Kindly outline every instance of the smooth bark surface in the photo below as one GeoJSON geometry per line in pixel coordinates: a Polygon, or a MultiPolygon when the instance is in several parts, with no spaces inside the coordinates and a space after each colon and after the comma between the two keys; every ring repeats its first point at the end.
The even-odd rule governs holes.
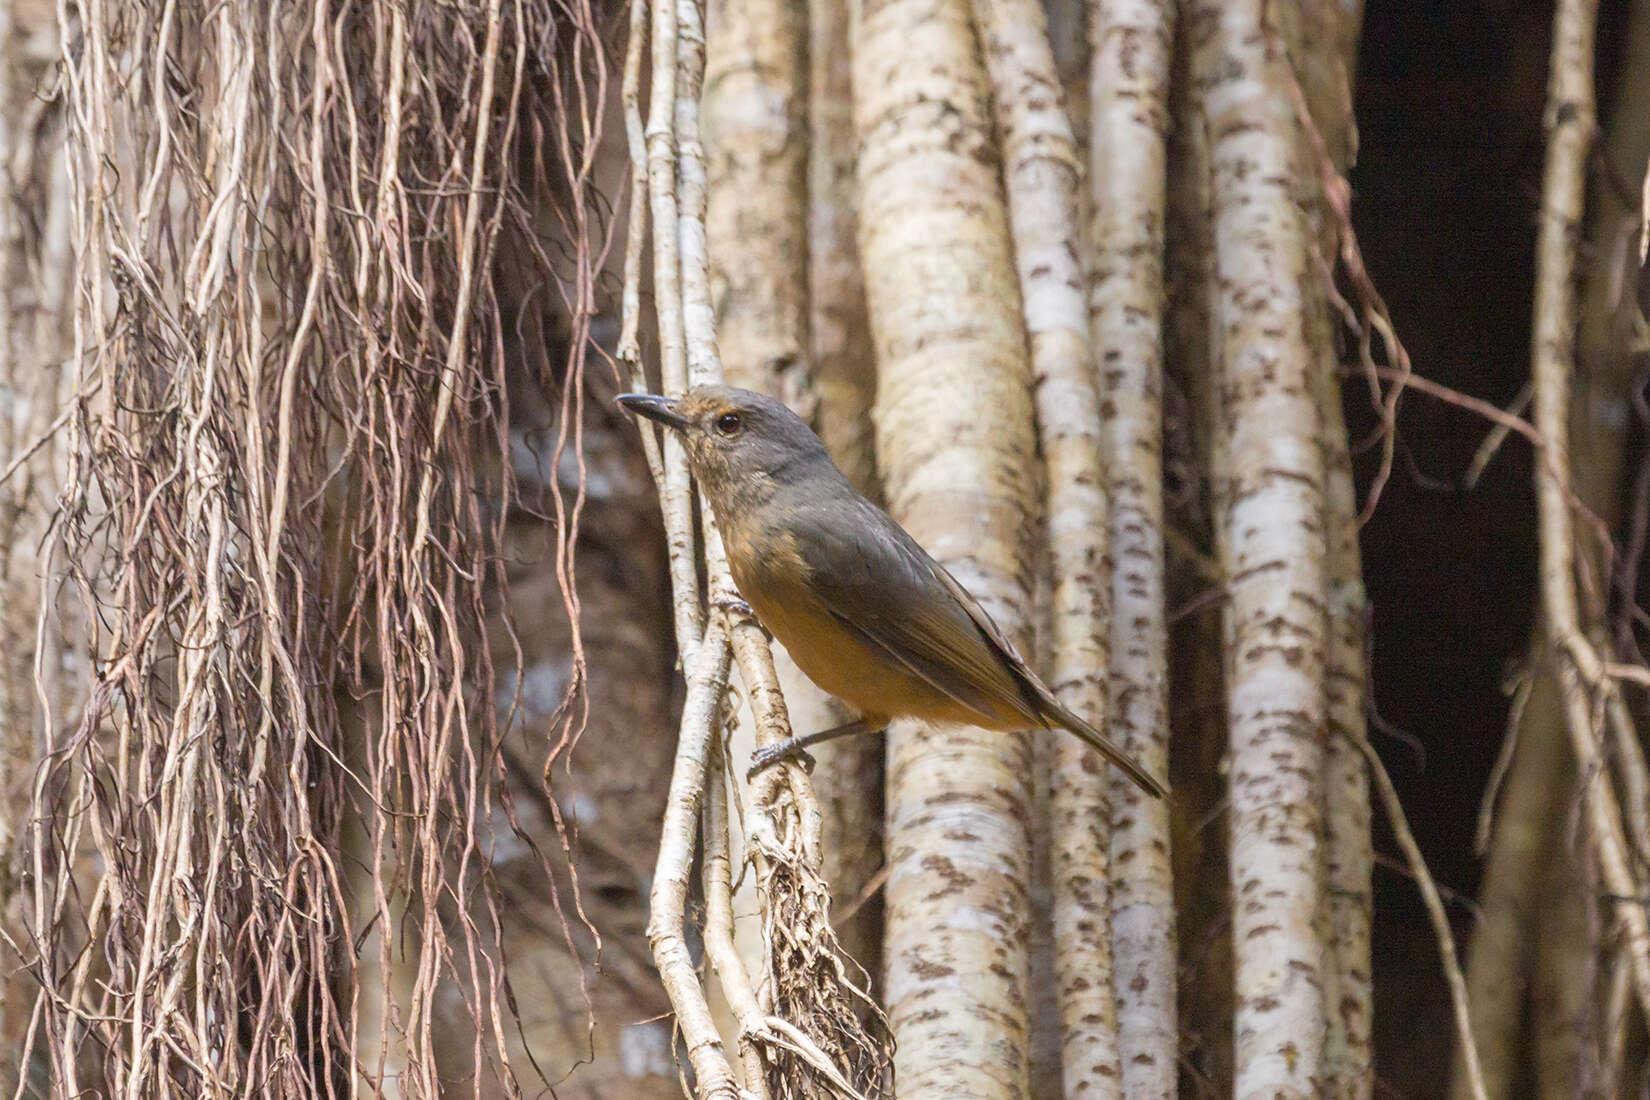
{"type": "MultiPolygon", "coordinates": [[[[1157,775],[1169,775],[1167,635],[1162,472],[1162,344],[1168,102],[1174,10],[1169,0],[1098,0],[1090,5],[1088,32],[1092,48],[1090,169],[1092,274],[1089,295],[1099,390],[1105,476],[1111,500],[1111,721],[1114,734],[1137,761],[1157,775]]],[[[1173,1097],[1178,1077],[1176,938],[1168,803],[1144,797],[1132,784],[1113,776],[1110,788],[1113,933],[1123,1094],[1132,1098],[1173,1097]]]]}
{"type": "MultiPolygon", "coordinates": [[[[1034,0],[976,0],[973,6],[992,86],[1018,270],[1030,343],[1038,430],[1047,471],[1051,681],[1064,703],[1102,729],[1108,716],[1106,676],[1110,627],[1107,493],[1101,461],[1100,416],[1084,291],[1080,210],[1082,171],[1042,10],[1034,0]]],[[[1121,1096],[1109,896],[1109,767],[1074,739],[1056,736],[1048,746],[1050,782],[1050,864],[1052,883],[1052,974],[1060,1018],[1060,1076],[1065,1096],[1121,1096]]]]}
{"type": "Polygon", "coordinates": [[[1193,4],[1194,78],[1202,82],[1211,151],[1216,290],[1214,318],[1221,427],[1230,482],[1216,520],[1227,585],[1233,918],[1236,976],[1235,1094],[1241,1100],[1315,1096],[1321,1069],[1326,1006],[1323,997],[1324,942],[1317,923],[1321,900],[1325,615],[1324,463],[1304,315],[1311,243],[1292,183],[1298,162],[1297,127],[1281,69],[1254,9],[1245,5],[1193,4]]]}
{"type": "MultiPolygon", "coordinates": [[[[1023,649],[1030,610],[1030,533],[1035,514],[1032,408],[1025,336],[991,128],[985,77],[962,0],[890,0],[865,5],[857,28],[854,56],[855,123],[860,140],[860,243],[880,367],[877,424],[880,465],[892,514],[971,591],[1023,649]]],[[[1032,755],[1027,736],[897,721],[890,732],[885,960],[888,1006],[897,1042],[896,1073],[904,1094],[940,1097],[1024,1097],[1028,1088],[1027,924],[1032,755]]]]}

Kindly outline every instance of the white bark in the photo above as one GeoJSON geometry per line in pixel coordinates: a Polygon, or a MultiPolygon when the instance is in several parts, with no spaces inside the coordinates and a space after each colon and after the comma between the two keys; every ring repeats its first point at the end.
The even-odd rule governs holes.
{"type": "MultiPolygon", "coordinates": [[[[1108,505],[1101,459],[1100,421],[1081,265],[1080,164],[1041,7],[1036,0],[975,0],[974,11],[990,75],[1020,284],[1031,350],[1037,421],[1047,468],[1048,534],[1052,575],[1052,684],[1064,703],[1099,727],[1106,726],[1109,615],[1107,583],[1108,505]]],[[[1056,737],[1051,744],[1051,836],[1049,872],[1053,881],[1053,973],[1060,1014],[1061,1079],[1066,1096],[1122,1096],[1110,943],[1108,765],[1074,738],[1056,737]]]]}
{"type": "Polygon", "coordinates": [[[1323,888],[1321,860],[1326,572],[1322,510],[1325,476],[1304,311],[1311,242],[1294,190],[1298,143],[1294,109],[1256,6],[1193,3],[1194,79],[1202,83],[1212,153],[1219,395],[1231,480],[1217,524],[1228,585],[1228,710],[1231,745],[1231,866],[1235,967],[1235,1093],[1239,1100],[1314,1097],[1320,1077],[1325,1024],[1323,941],[1316,923],[1323,888]]]}
{"type": "MultiPolygon", "coordinates": [[[[1030,601],[1029,537],[1035,499],[1031,397],[1021,313],[982,72],[963,0],[891,0],[865,6],[856,29],[853,78],[859,162],[861,255],[880,370],[876,415],[881,466],[893,515],[962,582],[1024,648],[1030,601]]],[[[1027,932],[1031,755],[1027,736],[900,721],[890,730],[886,962],[888,1007],[897,1042],[896,1071],[902,1093],[933,1097],[1024,1097],[1028,1089],[1027,932]]]]}
{"type": "MultiPolygon", "coordinates": [[[[1170,0],[1095,0],[1090,9],[1092,67],[1090,155],[1092,276],[1090,302],[1100,389],[1106,478],[1111,498],[1111,716],[1113,732],[1136,760],[1159,776],[1168,776],[1167,644],[1162,497],[1162,339],[1167,103],[1174,10],[1170,0]]],[[[1177,971],[1169,803],[1145,797],[1122,777],[1112,777],[1113,930],[1123,1093],[1132,1099],[1174,1096],[1178,1077],[1177,971]]]]}
{"type": "MultiPolygon", "coordinates": [[[[808,343],[816,428],[831,455],[857,489],[874,499],[879,495],[871,407],[875,397],[876,371],[857,245],[856,148],[852,112],[850,17],[846,0],[808,0],[807,277],[808,343]]],[[[882,864],[882,738],[869,735],[817,746],[814,784],[824,818],[824,874],[832,889],[832,907],[845,950],[874,974],[880,967],[880,899],[869,905],[864,893],[882,864]]],[[[799,696],[791,699],[793,722],[803,732],[839,725],[857,716],[834,700],[821,697],[816,706],[799,696]]],[[[789,658],[776,652],[782,668],[789,658]]]]}
{"type": "Polygon", "coordinates": [[[858,211],[855,189],[856,140],[853,127],[850,17],[848,0],[809,0],[808,203],[808,274],[809,346],[818,431],[834,459],[861,492],[876,496],[875,439],[870,413],[876,390],[875,365],[857,246],[858,211]]]}
{"type": "Polygon", "coordinates": [[[684,706],[675,765],[661,829],[661,842],[650,902],[648,937],[697,1081],[695,1095],[701,1100],[716,1097],[738,1100],[738,1088],[685,939],[684,924],[697,821],[706,781],[717,713],[732,662],[725,621],[714,616],[689,673],[688,696],[684,706]]]}

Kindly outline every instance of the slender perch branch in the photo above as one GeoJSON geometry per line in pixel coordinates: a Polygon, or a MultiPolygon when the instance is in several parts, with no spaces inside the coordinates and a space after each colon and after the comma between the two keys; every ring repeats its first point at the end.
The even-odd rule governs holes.
{"type": "Polygon", "coordinates": [[[651,894],[648,936],[661,977],[681,1028],[701,1100],[713,1097],[738,1098],[739,1091],[685,939],[684,924],[700,803],[703,798],[713,737],[731,663],[725,619],[713,616],[689,673],[688,695],[684,705],[675,766],[665,809],[658,860],[651,894]]]}
{"type": "MultiPolygon", "coordinates": [[[[764,945],[763,983],[790,989],[792,967],[823,977],[801,985],[832,1008],[812,1012],[806,999],[781,1006],[797,1015],[785,1021],[767,1009],[774,993],[755,982],[735,943],[727,791],[722,771],[709,772],[705,757],[735,651],[761,741],[780,741],[791,734],[766,635],[746,617],[729,622],[735,593],[709,507],[695,539],[688,469],[679,441],[667,434],[656,475],[667,523],[679,646],[692,678],[662,840],[649,937],[696,1070],[698,1096],[715,1095],[736,1088],[704,988],[686,955],[682,926],[695,839],[702,825],[706,844],[706,946],[735,1017],[745,1087],[756,1096],[795,1082],[797,1070],[827,1087],[858,1096],[845,1082],[878,1077],[885,1057],[848,1012],[834,1009],[848,1000],[828,916],[828,890],[807,888],[820,863],[820,817],[806,773],[796,765],[767,774],[744,818],[765,926],[776,908],[785,908],[789,924],[820,928],[807,952],[781,951],[771,935],[764,945]],[[713,627],[701,643],[698,571],[701,554],[708,582],[713,627]]],[[[664,388],[671,391],[722,381],[708,253],[706,156],[700,142],[700,89],[706,72],[704,6],[697,0],[658,0],[653,11],[650,115],[647,130],[647,180],[654,226],[654,272],[664,388]]],[[[627,280],[640,280],[639,251],[628,248],[627,280]]],[[[627,323],[625,352],[633,352],[634,334],[627,323]]],[[[626,59],[640,65],[634,41],[626,59]]],[[[627,285],[627,306],[640,295],[627,285]]]]}

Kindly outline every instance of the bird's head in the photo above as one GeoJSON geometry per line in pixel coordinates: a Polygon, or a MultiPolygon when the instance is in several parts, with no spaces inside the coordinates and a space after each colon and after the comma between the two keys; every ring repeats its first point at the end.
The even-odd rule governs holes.
{"type": "Polygon", "coordinates": [[[635,414],[658,422],[679,435],[687,453],[689,466],[696,480],[715,503],[755,494],[764,496],[777,486],[817,476],[821,469],[835,470],[822,443],[805,422],[780,401],[751,391],[718,385],[694,387],[678,399],[648,394],[622,394],[617,399],[621,406],[635,414]]]}

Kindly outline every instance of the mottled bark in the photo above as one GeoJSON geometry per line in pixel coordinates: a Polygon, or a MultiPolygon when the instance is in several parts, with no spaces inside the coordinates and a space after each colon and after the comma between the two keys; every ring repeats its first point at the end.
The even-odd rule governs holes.
{"type": "MultiPolygon", "coordinates": [[[[798,6],[776,0],[715,0],[706,12],[704,91],[701,101],[706,178],[705,241],[715,338],[727,384],[774,395],[805,414],[809,391],[806,229],[805,24],[798,6]]],[[[759,974],[764,958],[756,885],[752,876],[736,876],[740,880],[731,902],[730,930],[748,967],[759,974]]],[[[822,693],[787,660],[782,662],[785,700],[807,720],[827,705],[822,693]]],[[[730,732],[727,749],[736,774],[756,747],[756,724],[742,720],[730,732]]],[[[742,824],[736,821],[741,856],[745,842],[742,824]]],[[[738,1034],[731,1020],[723,1026],[724,1034],[738,1034]]]]}
{"type": "Polygon", "coordinates": [[[1338,365],[1324,308],[1314,320],[1313,335],[1327,472],[1325,524],[1328,535],[1328,648],[1325,654],[1325,688],[1329,737],[1325,746],[1323,793],[1325,903],[1327,907],[1329,963],[1334,972],[1329,991],[1324,1074],[1328,1096],[1350,1100],[1368,1100],[1374,1088],[1372,1035],[1373,1011],[1371,928],[1373,920],[1371,810],[1367,764],[1359,745],[1367,738],[1366,602],[1358,543],[1358,512],[1339,388],[1334,372],[1338,365]]]}
{"type": "Polygon", "coordinates": [[[1323,448],[1328,468],[1325,526],[1329,536],[1326,563],[1328,574],[1329,647],[1325,655],[1325,687],[1329,736],[1325,748],[1323,796],[1326,928],[1333,978],[1326,987],[1329,1017],[1325,1051],[1325,1078],[1330,1096],[1367,1100],[1373,1091],[1371,923],[1373,919],[1371,817],[1367,764],[1359,745],[1367,737],[1366,602],[1357,537],[1357,505],[1338,386],[1333,373],[1338,365],[1324,312],[1313,326],[1323,421],[1323,448]]]}
{"type": "Polygon", "coordinates": [[[1317,923],[1322,891],[1322,806],[1326,621],[1321,430],[1304,315],[1311,241],[1293,186],[1300,140],[1284,72],[1253,7],[1193,3],[1194,79],[1202,83],[1213,170],[1212,195],[1216,276],[1214,329],[1221,422],[1231,480],[1215,519],[1227,585],[1233,917],[1236,1007],[1235,1095],[1240,1099],[1315,1096],[1322,1068],[1324,943],[1317,923]]]}
{"type": "MultiPolygon", "coordinates": [[[[1019,279],[1030,343],[1038,431],[1047,470],[1051,683],[1065,704],[1100,728],[1106,727],[1109,630],[1107,495],[1101,460],[1100,420],[1082,272],[1081,167],[1042,10],[1036,0],[975,0],[973,8],[991,81],[1019,279]]],[[[1052,967],[1059,1008],[1059,1080],[1066,1096],[1121,1096],[1109,896],[1109,767],[1076,739],[1057,737],[1048,746],[1050,786],[1049,874],[1052,879],[1052,967]]]]}
{"type": "MultiPolygon", "coordinates": [[[[1324,912],[1321,918],[1327,945],[1325,996],[1327,1019],[1324,1055],[1324,1094],[1337,1100],[1367,1100],[1374,1093],[1371,928],[1373,916],[1370,788],[1363,746],[1367,738],[1366,627],[1367,606],[1358,538],[1359,513],[1338,375],[1340,364],[1329,287],[1320,273],[1307,283],[1307,319],[1326,473],[1325,503],[1328,639],[1324,672],[1328,735],[1324,748],[1323,820],[1324,912]]],[[[1360,12],[1336,0],[1315,0],[1302,6],[1298,20],[1285,20],[1284,36],[1322,151],[1306,143],[1298,176],[1316,237],[1320,272],[1332,272],[1350,225],[1341,225],[1340,194],[1326,195],[1319,182],[1326,167],[1336,175],[1329,186],[1341,188],[1357,143],[1344,44],[1357,42],[1360,12]],[[1327,167],[1315,162],[1327,155],[1327,167]]]]}
{"type": "MultiPolygon", "coordinates": [[[[803,415],[827,416],[812,387],[810,321],[819,308],[810,305],[808,143],[804,13],[793,5],[761,0],[723,0],[711,7],[703,107],[708,176],[707,240],[718,345],[728,383],[776,396],[803,415]]],[[[865,851],[875,852],[877,799],[858,784],[866,772],[855,763],[877,748],[870,744],[838,743],[825,745],[819,771],[829,826],[825,851],[834,853],[826,872],[838,904],[852,903],[869,877],[865,851]]],[[[775,660],[791,722],[803,734],[833,728],[853,716],[807,679],[778,646],[775,660]]],[[[733,902],[740,948],[755,969],[763,965],[755,879],[746,876],[733,902]]],[[[857,281],[857,259],[851,254],[832,258],[827,278],[841,308],[857,281]]],[[[828,414],[840,425],[844,384],[855,364],[841,362],[842,332],[836,332],[828,414]]],[[[755,726],[747,721],[735,729],[728,749],[737,765],[755,748],[755,726]]],[[[850,111],[845,88],[839,112],[850,111]]],[[[862,936],[849,950],[870,946],[862,936]]],[[[828,189],[818,200],[830,206],[828,189]]]]}
{"type": "Polygon", "coordinates": [[[1213,353],[1214,245],[1209,215],[1211,174],[1201,86],[1191,78],[1192,36],[1187,4],[1178,4],[1171,73],[1165,280],[1167,305],[1162,407],[1165,532],[1179,536],[1166,546],[1166,597],[1169,608],[1199,606],[1204,609],[1170,626],[1168,663],[1173,786],[1171,855],[1178,940],[1178,1018],[1182,1057],[1191,1076],[1229,1090],[1232,1073],[1231,897],[1228,882],[1224,636],[1219,605],[1210,598],[1223,579],[1205,564],[1214,557],[1211,509],[1228,480],[1219,476],[1225,453],[1214,431],[1215,410],[1213,353]]]}
{"type": "Polygon", "coordinates": [[[857,244],[856,139],[853,122],[850,15],[848,0],[808,0],[808,233],[807,237],[809,350],[817,430],[838,465],[861,492],[877,496],[875,440],[870,414],[876,391],[876,370],[857,244]]]}
{"type": "MultiPolygon", "coordinates": [[[[1030,609],[1030,533],[1035,504],[1031,395],[1020,309],[983,71],[962,0],[888,0],[865,5],[856,30],[853,74],[856,128],[860,141],[860,243],[880,370],[877,406],[879,458],[891,511],[982,603],[1023,649],[1030,609]]],[[[924,1096],[1024,1097],[1027,1090],[1027,927],[1031,756],[1028,736],[900,721],[890,731],[886,961],[888,1007],[898,1045],[896,1068],[902,1092],[924,1096]]]]}
{"type": "MultiPolygon", "coordinates": [[[[1093,271],[1089,297],[1100,392],[1105,476],[1111,499],[1111,718],[1113,732],[1135,759],[1157,775],[1169,774],[1167,635],[1162,466],[1162,344],[1168,102],[1174,10],[1170,0],[1097,0],[1090,6],[1091,75],[1090,242],[1093,271]]],[[[1123,1094],[1132,1098],[1173,1097],[1178,1077],[1177,976],[1169,804],[1145,797],[1129,782],[1111,781],[1113,928],[1123,1094]]]]}
{"type": "Polygon", "coordinates": [[[780,0],[714,0],[708,11],[702,128],[708,171],[706,229],[718,343],[728,384],[772,394],[805,415],[808,392],[807,220],[806,27],[800,6],[780,0]]]}

